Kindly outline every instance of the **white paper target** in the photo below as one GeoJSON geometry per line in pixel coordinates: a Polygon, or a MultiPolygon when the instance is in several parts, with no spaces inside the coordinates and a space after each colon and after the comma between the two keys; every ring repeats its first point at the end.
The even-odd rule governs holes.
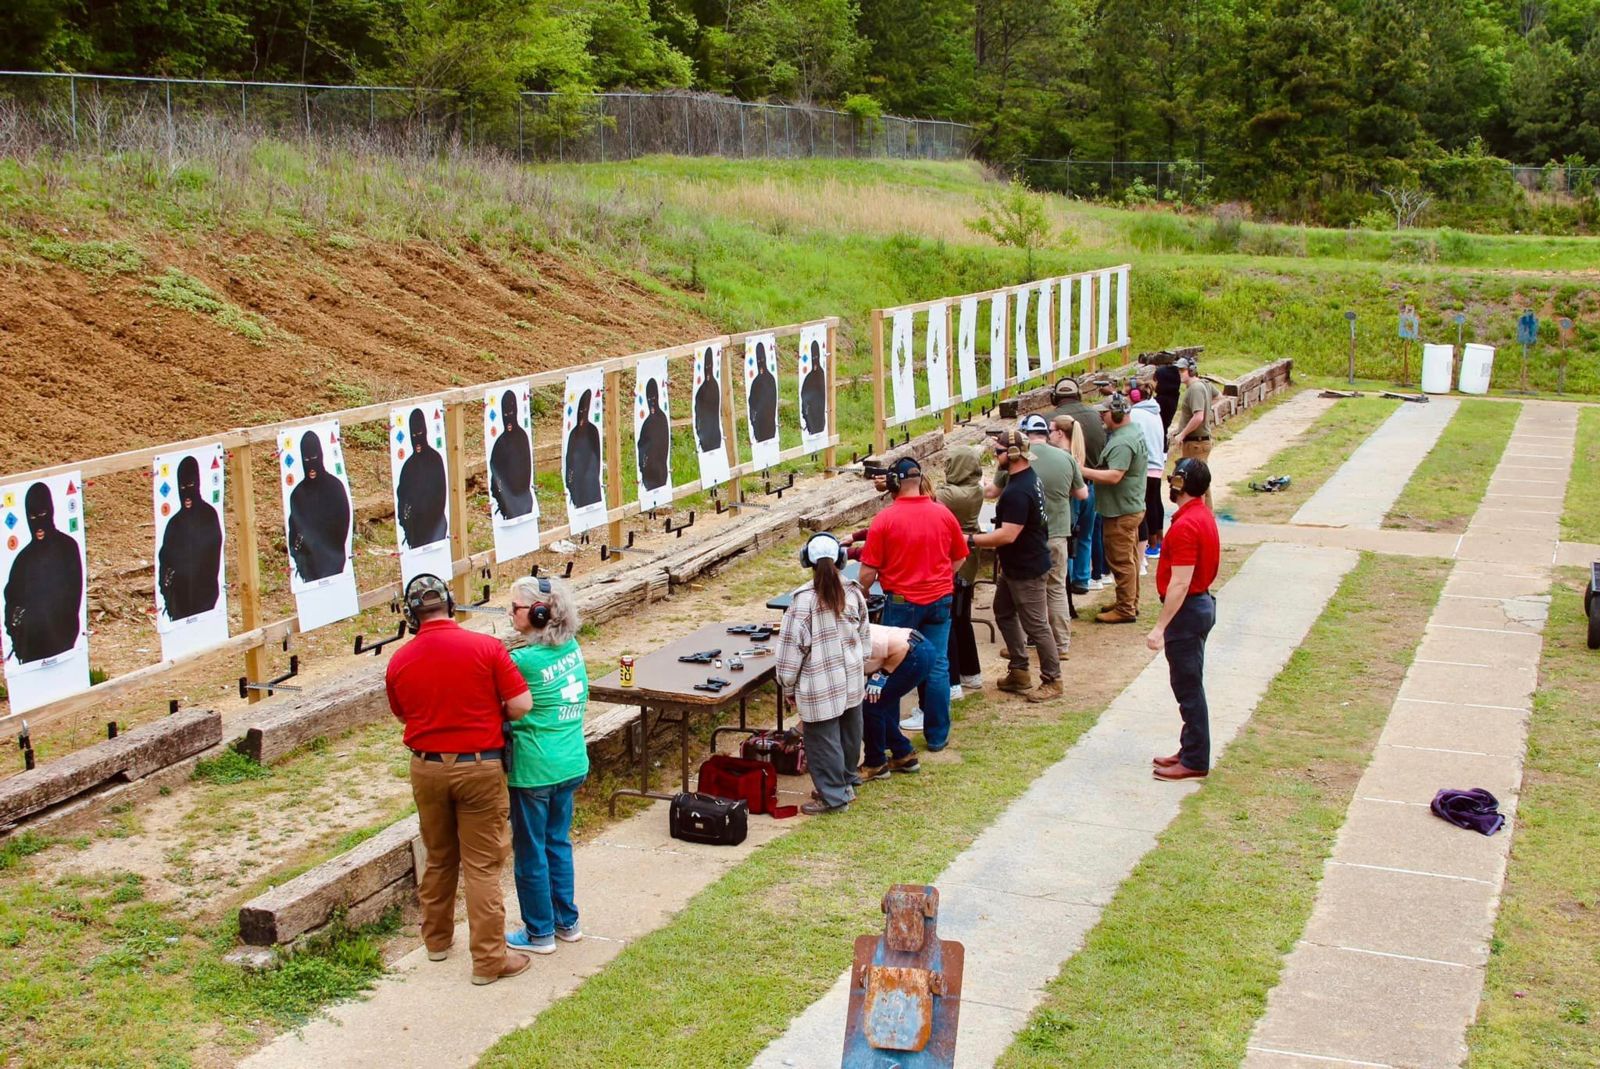
{"type": "Polygon", "coordinates": [[[1040,285],[1037,291],[1036,337],[1040,372],[1048,372],[1055,364],[1051,327],[1052,313],[1051,301],[1052,284],[1047,282],[1040,285]]]}
{"type": "Polygon", "coordinates": [[[990,302],[989,377],[991,391],[998,392],[1005,386],[1007,379],[1006,373],[1007,365],[1006,324],[1007,296],[1003,293],[992,298],[990,302]]]}
{"type": "Polygon", "coordinates": [[[1015,381],[1021,382],[1033,376],[1028,340],[1030,322],[1029,317],[1029,287],[1019,287],[1015,292],[1015,313],[1013,339],[1015,381]]]}
{"type": "Polygon", "coordinates": [[[935,411],[942,411],[950,407],[950,374],[948,360],[948,341],[949,305],[941,302],[929,310],[926,343],[926,371],[930,404],[935,411]]]}
{"type": "Polygon", "coordinates": [[[1102,348],[1110,345],[1111,287],[1112,272],[1108,270],[1100,273],[1097,300],[1097,315],[1096,348],[1102,348]]]}
{"type": "Polygon", "coordinates": [[[914,314],[909,311],[900,311],[893,314],[890,353],[890,366],[894,419],[896,424],[907,422],[913,418],[916,410],[914,368],[912,349],[914,314]]]}
{"type": "Polygon", "coordinates": [[[636,471],[639,505],[643,510],[669,506],[673,498],[671,459],[671,423],[669,397],[668,364],[665,356],[643,359],[636,365],[633,413],[636,471]]]}
{"type": "Polygon", "coordinates": [[[743,359],[746,425],[753,460],[756,465],[766,468],[778,463],[780,452],[778,422],[779,378],[776,339],[773,334],[762,334],[746,339],[743,359]]]}
{"type": "Polygon", "coordinates": [[[800,404],[801,444],[808,454],[827,447],[832,431],[829,425],[828,399],[830,391],[828,377],[831,373],[832,355],[828,348],[828,331],[826,326],[818,324],[802,328],[799,337],[799,353],[797,365],[800,404]]]}
{"type": "Polygon", "coordinates": [[[86,690],[89,685],[89,665],[83,483],[80,471],[0,487],[0,639],[11,714],[24,712],[86,690]]]}
{"type": "Polygon", "coordinates": [[[965,298],[960,302],[957,329],[957,363],[958,399],[965,402],[975,399],[979,392],[977,368],[976,343],[978,312],[978,298],[965,298]]]}
{"type": "Polygon", "coordinates": [[[359,610],[352,556],[353,512],[347,474],[343,461],[340,425],[336,420],[281,431],[277,439],[280,481],[285,520],[291,590],[296,598],[299,630],[306,631],[352,616],[359,610]]]}
{"type": "Polygon", "coordinates": [[[218,645],[229,637],[226,595],[225,451],[219,443],[200,448],[157,456],[152,462],[151,479],[155,536],[154,592],[156,621],[164,659],[173,659],[218,645]]]}
{"type": "Polygon", "coordinates": [[[452,576],[452,558],[450,545],[449,480],[445,448],[445,420],[443,400],[432,399],[391,409],[389,430],[392,484],[395,506],[396,532],[403,584],[420,574],[432,574],[448,582],[452,576]]]}
{"type": "Polygon", "coordinates": [[[566,377],[563,400],[563,428],[562,435],[563,481],[570,533],[576,535],[604,523],[607,510],[604,487],[606,476],[603,445],[604,373],[596,369],[570,374],[566,377]]]}
{"type": "Polygon", "coordinates": [[[1078,278],[1078,346],[1076,351],[1080,355],[1087,353],[1093,348],[1092,339],[1093,323],[1092,319],[1093,301],[1092,291],[1093,279],[1089,274],[1078,278]]]}
{"type": "Polygon", "coordinates": [[[540,510],[535,487],[534,446],[531,421],[530,384],[524,381],[486,391],[484,398],[484,444],[489,484],[489,504],[496,559],[503,562],[534,552],[540,547],[540,510]]]}

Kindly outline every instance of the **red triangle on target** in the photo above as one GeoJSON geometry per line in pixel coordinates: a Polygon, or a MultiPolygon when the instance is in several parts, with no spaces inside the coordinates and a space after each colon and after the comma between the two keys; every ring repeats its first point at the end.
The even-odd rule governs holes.
{"type": "Polygon", "coordinates": [[[214,457],[213,462],[210,469],[215,470],[220,468],[220,459],[214,457]]]}
{"type": "Polygon", "coordinates": [[[76,485],[70,479],[68,486],[66,489],[66,493],[71,494],[76,494],[78,491],[76,485]]]}

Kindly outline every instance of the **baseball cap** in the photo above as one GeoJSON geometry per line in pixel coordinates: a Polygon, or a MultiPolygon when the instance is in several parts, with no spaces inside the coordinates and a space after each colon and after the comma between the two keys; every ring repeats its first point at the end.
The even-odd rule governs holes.
{"type": "Polygon", "coordinates": [[[1114,393],[1095,408],[1095,411],[1110,413],[1114,415],[1125,415],[1130,412],[1131,406],[1126,396],[1120,393],[1114,393]]]}
{"type": "Polygon", "coordinates": [[[998,448],[1020,457],[1025,457],[1029,455],[1029,441],[1023,433],[1017,430],[1006,430],[994,437],[998,448]]]}
{"type": "Polygon", "coordinates": [[[1063,378],[1056,383],[1052,390],[1053,395],[1056,399],[1081,398],[1081,389],[1078,382],[1072,378],[1063,378]]]}
{"type": "Polygon", "coordinates": [[[904,457],[894,463],[891,469],[898,478],[903,479],[914,477],[920,477],[921,473],[920,465],[916,459],[911,457],[904,457]]]}
{"type": "Polygon", "coordinates": [[[1174,361],[1175,367],[1192,371],[1196,369],[1197,365],[1195,361],[1192,357],[1185,356],[1179,358],[1174,361]]]}
{"type": "Polygon", "coordinates": [[[1049,426],[1045,419],[1039,414],[1030,414],[1022,419],[1019,424],[1019,430],[1027,434],[1048,434],[1049,426]]]}

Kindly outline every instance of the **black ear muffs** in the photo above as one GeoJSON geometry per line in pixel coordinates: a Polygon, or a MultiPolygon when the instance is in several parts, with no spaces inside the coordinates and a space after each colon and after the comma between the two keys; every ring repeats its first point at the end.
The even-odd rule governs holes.
{"type": "Polygon", "coordinates": [[[824,532],[812,536],[800,550],[800,562],[804,568],[812,568],[818,560],[832,559],[838,568],[843,569],[848,561],[847,551],[843,544],[832,534],[824,532]]]}
{"type": "MultiPolygon", "coordinates": [[[[550,605],[546,602],[537,600],[530,606],[529,617],[531,626],[538,629],[546,628],[551,621],[552,615],[550,605]]],[[[538,590],[541,595],[549,596],[552,590],[551,583],[548,578],[538,578],[538,590]]]]}
{"type": "Polygon", "coordinates": [[[443,597],[448,615],[453,615],[455,611],[453,597],[447,585],[436,576],[430,573],[425,573],[414,576],[406,586],[402,604],[402,616],[408,627],[415,633],[419,628],[418,613],[425,609],[429,594],[443,597]]]}
{"type": "Polygon", "coordinates": [[[885,486],[886,491],[892,495],[896,495],[901,484],[901,478],[895,471],[891,469],[884,474],[885,486]]]}

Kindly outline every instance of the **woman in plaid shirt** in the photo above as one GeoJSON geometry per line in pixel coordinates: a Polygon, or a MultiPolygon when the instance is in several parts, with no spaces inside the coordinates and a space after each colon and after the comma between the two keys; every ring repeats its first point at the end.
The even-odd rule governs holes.
{"type": "Polygon", "coordinates": [[[843,545],[830,533],[812,535],[801,552],[801,564],[813,571],[813,581],[799,590],[783,618],[778,639],[776,676],[802,721],[808,766],[816,788],[812,801],[800,807],[805,814],[813,815],[841,810],[855,798],[862,741],[865,656],[870,649],[869,615],[865,596],[858,584],[841,576],[847,558],[843,545]]]}

